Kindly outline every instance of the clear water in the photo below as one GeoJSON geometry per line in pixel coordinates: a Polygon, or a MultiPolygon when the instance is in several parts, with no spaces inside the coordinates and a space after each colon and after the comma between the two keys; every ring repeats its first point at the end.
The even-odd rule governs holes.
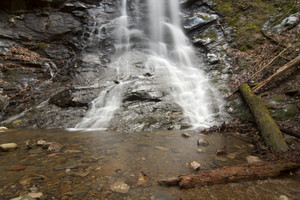
{"type": "Polygon", "coordinates": [[[124,86],[131,83],[130,77],[141,75],[150,71],[156,77],[158,77],[158,84],[169,86],[172,92],[171,96],[175,102],[181,106],[187,119],[195,129],[197,127],[206,128],[216,124],[216,119],[222,115],[222,100],[216,88],[210,82],[209,78],[203,71],[203,65],[194,61],[200,60],[195,55],[194,49],[182,31],[179,17],[180,11],[178,1],[170,0],[166,1],[156,0],[148,0],[145,2],[121,0],[121,17],[116,19],[116,34],[115,41],[116,53],[115,58],[109,66],[109,69],[113,70],[121,84],[117,86],[112,86],[101,93],[98,98],[93,101],[93,106],[82,121],[75,128],[105,128],[109,127],[109,121],[113,118],[114,114],[121,105],[124,86]],[[140,55],[143,59],[145,67],[142,71],[129,63],[136,55],[140,55]]]}
{"type": "Polygon", "coordinates": [[[207,170],[225,166],[231,166],[246,163],[245,157],[249,155],[253,149],[249,143],[231,136],[226,137],[219,134],[201,135],[190,132],[191,138],[183,138],[180,131],[166,131],[150,132],[142,134],[123,134],[111,132],[67,132],[60,130],[16,130],[0,134],[0,144],[12,142],[17,143],[19,148],[11,152],[0,152],[0,199],[5,200],[25,195],[31,187],[36,187],[38,191],[43,193],[46,199],[77,199],[86,200],[109,199],[156,200],[190,200],[194,199],[213,200],[228,200],[237,199],[241,200],[258,199],[278,199],[282,194],[291,199],[300,199],[300,174],[289,175],[274,179],[242,182],[216,185],[192,189],[180,189],[176,187],[167,187],[159,186],[157,181],[166,178],[175,177],[181,174],[194,173],[184,165],[190,161],[196,161],[201,164],[201,170],[207,170]],[[30,139],[33,143],[41,139],[50,142],[57,142],[64,146],[60,153],[52,153],[35,145],[31,150],[26,148],[25,141],[30,139]],[[128,193],[122,194],[111,191],[110,186],[119,180],[130,186],[128,193]],[[144,186],[137,186],[138,177],[142,172],[147,176],[148,184],[144,186]],[[204,147],[197,147],[197,141],[200,137],[206,139],[210,144],[204,147]],[[223,147],[227,145],[227,155],[217,156],[215,152],[223,147]],[[61,167],[70,167],[70,173],[82,173],[90,172],[85,176],[72,175],[61,167]],[[8,171],[13,167],[19,165],[26,166],[23,171],[8,171]]]}

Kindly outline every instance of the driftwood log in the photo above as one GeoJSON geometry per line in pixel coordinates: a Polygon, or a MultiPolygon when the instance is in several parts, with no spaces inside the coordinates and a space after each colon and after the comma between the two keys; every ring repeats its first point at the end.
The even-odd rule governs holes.
{"type": "Polygon", "coordinates": [[[289,148],[285,141],[279,128],[273,119],[270,115],[264,103],[261,99],[261,98],[251,93],[251,91],[250,87],[246,84],[242,84],[239,89],[246,102],[250,108],[255,118],[256,123],[259,129],[264,141],[273,153],[278,152],[284,152],[289,150],[289,148]]]}
{"type": "Polygon", "coordinates": [[[231,167],[224,167],[219,169],[207,171],[201,171],[196,174],[192,174],[182,175],[177,178],[172,178],[158,181],[159,184],[165,186],[178,186],[181,188],[186,188],[199,187],[209,185],[240,181],[243,180],[253,180],[269,178],[276,177],[282,172],[288,170],[295,169],[300,167],[300,163],[284,160],[279,161],[265,162],[260,162],[235,166],[231,167]]]}

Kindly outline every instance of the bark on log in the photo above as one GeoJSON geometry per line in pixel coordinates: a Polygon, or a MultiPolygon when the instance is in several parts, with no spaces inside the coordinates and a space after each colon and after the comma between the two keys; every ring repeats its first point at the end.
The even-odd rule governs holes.
{"type": "Polygon", "coordinates": [[[219,169],[208,171],[203,171],[196,174],[192,174],[182,175],[177,178],[172,178],[164,180],[158,181],[159,185],[170,186],[178,186],[181,188],[186,188],[199,187],[209,185],[240,181],[243,180],[253,180],[269,178],[276,177],[282,172],[288,170],[295,169],[300,167],[300,163],[283,160],[279,161],[267,162],[259,162],[250,164],[246,164],[230,167],[224,167],[219,169]]]}
{"type": "Polygon", "coordinates": [[[270,115],[265,105],[261,99],[261,98],[251,93],[251,90],[247,84],[242,84],[239,89],[244,98],[246,102],[250,108],[255,118],[256,123],[260,131],[264,141],[269,148],[270,148],[272,152],[284,152],[289,150],[289,148],[285,141],[279,128],[270,115]]]}

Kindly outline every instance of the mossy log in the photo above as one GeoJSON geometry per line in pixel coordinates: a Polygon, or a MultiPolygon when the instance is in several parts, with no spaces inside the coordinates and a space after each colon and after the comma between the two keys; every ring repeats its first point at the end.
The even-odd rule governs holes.
{"type": "Polygon", "coordinates": [[[264,103],[261,99],[261,98],[251,93],[251,91],[250,87],[246,84],[242,84],[239,88],[239,90],[243,96],[246,102],[250,108],[255,118],[256,123],[260,131],[264,141],[271,151],[275,153],[276,152],[284,152],[289,150],[289,148],[285,141],[279,128],[273,119],[270,115],[264,103]]]}
{"type": "Polygon", "coordinates": [[[286,160],[280,160],[282,161],[265,162],[261,162],[246,164],[230,167],[225,167],[214,170],[207,171],[203,171],[196,174],[192,174],[182,175],[177,178],[172,178],[158,181],[159,184],[165,186],[178,186],[181,188],[186,188],[199,187],[209,185],[240,181],[243,180],[253,180],[269,178],[273,177],[277,177],[282,172],[288,170],[295,169],[300,167],[300,163],[290,161],[286,160]]]}

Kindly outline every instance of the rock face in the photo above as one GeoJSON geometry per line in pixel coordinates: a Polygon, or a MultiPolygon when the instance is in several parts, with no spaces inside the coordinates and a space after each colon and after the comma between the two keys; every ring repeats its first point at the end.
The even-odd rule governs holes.
{"type": "MultiPolygon", "coordinates": [[[[109,1],[85,0],[68,2],[64,0],[41,0],[35,1],[15,0],[13,1],[1,1],[0,4],[4,10],[0,10],[0,71],[1,77],[0,81],[1,91],[0,98],[1,124],[10,127],[45,128],[72,128],[82,120],[94,99],[103,91],[114,85],[120,84],[120,80],[111,64],[117,47],[114,43],[116,32],[117,19],[120,15],[120,1],[109,1]]],[[[121,76],[128,76],[128,84],[124,84],[124,91],[120,109],[115,114],[110,126],[120,131],[146,131],[156,129],[184,129],[190,127],[184,117],[182,108],[172,100],[169,88],[157,84],[160,78],[153,76],[153,72],[141,73],[146,64],[142,57],[128,62],[136,68],[136,71],[129,76],[125,71],[121,76]]],[[[212,69],[227,63],[223,53],[227,43],[225,37],[226,35],[218,23],[219,17],[211,8],[215,5],[209,1],[200,1],[186,0],[181,2],[184,8],[182,18],[184,28],[198,50],[205,53],[206,62],[211,64],[212,69]]],[[[135,46],[143,45],[137,35],[132,38],[135,46]]]]}

